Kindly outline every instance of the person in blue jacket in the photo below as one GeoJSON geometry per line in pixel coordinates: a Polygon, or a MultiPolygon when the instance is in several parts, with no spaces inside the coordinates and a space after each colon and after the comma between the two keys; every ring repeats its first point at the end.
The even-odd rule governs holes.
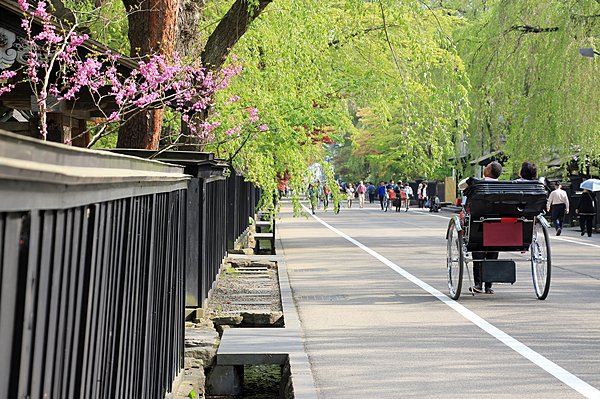
{"type": "Polygon", "coordinates": [[[384,210],[384,203],[386,192],[386,186],[384,181],[381,181],[377,191],[379,199],[381,205],[381,209],[384,210]]]}

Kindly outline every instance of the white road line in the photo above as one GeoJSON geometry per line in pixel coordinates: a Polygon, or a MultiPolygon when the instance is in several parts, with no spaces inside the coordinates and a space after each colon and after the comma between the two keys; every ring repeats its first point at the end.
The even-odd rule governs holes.
{"type": "MultiPolygon", "coordinates": [[[[435,288],[416,277],[380,254],[327,223],[315,215],[311,216],[327,228],[371,255],[396,272],[436,298],[448,306],[478,327],[542,369],[552,375],[578,392],[588,398],[600,398],[600,391],[525,345],[504,332],[465,307],[457,302],[451,299],[435,288]]],[[[310,211],[303,205],[302,205],[306,211],[310,211]]]]}
{"type": "Polygon", "coordinates": [[[562,237],[552,237],[550,238],[555,240],[562,241],[563,241],[576,244],[593,247],[600,248],[600,245],[588,243],[562,237]]]}

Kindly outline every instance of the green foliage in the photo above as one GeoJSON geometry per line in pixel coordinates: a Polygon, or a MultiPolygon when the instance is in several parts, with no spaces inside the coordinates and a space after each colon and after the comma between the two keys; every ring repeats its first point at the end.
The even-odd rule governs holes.
{"type": "Polygon", "coordinates": [[[468,13],[469,24],[457,32],[458,46],[467,66],[473,87],[471,98],[473,109],[470,128],[471,152],[476,155],[500,148],[514,160],[510,169],[513,175],[523,159],[535,161],[543,170],[551,158],[566,160],[575,153],[600,154],[600,94],[599,87],[600,69],[597,59],[584,58],[577,53],[580,47],[597,47],[600,30],[600,4],[596,2],[584,2],[573,0],[553,2],[531,0],[518,2],[501,0],[490,2],[463,2],[476,5],[477,12],[468,13]]]}
{"type": "MultiPolygon", "coordinates": [[[[306,188],[305,172],[308,166],[325,158],[331,147],[322,144],[323,139],[344,143],[336,157],[336,167],[355,180],[365,177],[369,170],[377,177],[391,171],[408,175],[432,175],[453,151],[452,137],[465,129],[468,110],[467,91],[468,83],[462,63],[446,35],[461,19],[423,9],[421,3],[395,1],[371,2],[340,0],[324,2],[313,0],[282,0],[271,4],[244,36],[233,50],[244,66],[243,74],[232,85],[229,92],[216,99],[216,113],[232,116],[232,123],[223,125],[214,143],[206,147],[224,158],[233,157],[235,167],[268,191],[276,191],[276,175],[287,171],[291,174],[290,187],[298,193],[306,188]],[[222,135],[238,118],[225,105],[228,95],[240,94],[242,108],[256,105],[269,128],[267,132],[247,131],[234,138],[222,135]],[[380,11],[384,9],[385,23],[380,11]],[[357,114],[361,120],[357,128],[357,114]],[[359,112],[348,112],[355,107],[359,112]]],[[[215,2],[207,10],[207,28],[224,13],[228,3],[215,2]]],[[[334,183],[332,170],[327,181],[333,189],[334,183]]]]}
{"type": "MultiPolygon", "coordinates": [[[[101,149],[109,149],[116,148],[117,146],[117,142],[118,136],[117,131],[113,133],[109,134],[101,138],[94,144],[92,148],[101,149]]],[[[92,130],[89,134],[93,135],[95,134],[92,130]]]]}
{"type": "Polygon", "coordinates": [[[349,140],[352,150],[345,165],[351,169],[362,168],[363,177],[373,180],[394,176],[408,178],[433,176],[435,170],[444,165],[454,152],[454,138],[460,136],[467,126],[469,108],[468,97],[469,82],[461,60],[458,56],[448,35],[462,21],[457,17],[423,7],[417,2],[382,1],[365,4],[349,17],[344,13],[340,18],[350,18],[354,34],[342,33],[347,39],[340,42],[336,60],[338,68],[348,67],[348,73],[341,76],[358,109],[356,114],[358,133],[349,140]]]}
{"type": "MultiPolygon", "coordinates": [[[[331,62],[331,51],[328,45],[329,31],[327,20],[329,5],[318,1],[307,0],[303,1],[275,1],[254,23],[233,50],[244,67],[244,71],[233,83],[228,91],[221,94],[216,100],[216,113],[231,119],[231,123],[224,123],[217,135],[216,140],[205,148],[216,152],[219,156],[232,159],[236,169],[243,172],[246,177],[260,185],[268,193],[275,193],[277,188],[277,172],[281,175],[287,171],[290,176],[290,188],[297,193],[306,189],[305,173],[308,166],[323,159],[326,152],[322,143],[324,135],[336,137],[351,126],[344,99],[337,95],[337,87],[333,84],[331,62]],[[261,132],[251,125],[237,137],[227,137],[224,133],[240,119],[233,107],[228,108],[226,104],[228,97],[235,94],[242,97],[236,108],[257,107],[260,111],[261,123],[268,124],[268,131],[261,132]]],[[[224,9],[208,8],[207,13],[207,27],[213,11],[216,20],[224,9]]]]}
{"type": "Polygon", "coordinates": [[[129,43],[127,33],[128,29],[127,16],[122,0],[107,0],[103,1],[101,6],[97,7],[94,0],[63,0],[65,6],[74,12],[75,16],[82,26],[89,30],[93,39],[97,40],[110,48],[123,54],[129,54],[129,43]]]}

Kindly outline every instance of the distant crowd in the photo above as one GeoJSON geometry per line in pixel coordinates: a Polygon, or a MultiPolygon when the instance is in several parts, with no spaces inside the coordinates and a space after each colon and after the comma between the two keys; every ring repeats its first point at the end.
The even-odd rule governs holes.
{"type": "MultiPolygon", "coordinates": [[[[424,181],[419,183],[415,191],[410,184],[391,179],[387,182],[381,180],[377,186],[372,182],[365,183],[361,180],[357,183],[342,182],[335,188],[345,197],[347,207],[352,208],[357,201],[359,208],[364,208],[367,199],[371,204],[378,200],[382,211],[387,212],[393,209],[397,212],[408,212],[412,203],[421,209],[428,208],[430,212],[438,212],[440,208],[440,198],[436,195],[428,194],[428,184],[424,181]]],[[[569,213],[569,198],[559,183],[555,190],[551,192],[547,202],[547,210],[550,214],[550,219],[556,230],[557,236],[562,233],[564,216],[569,213]]],[[[596,213],[596,202],[593,193],[582,187],[583,191],[580,203],[576,208],[576,214],[579,220],[581,228],[581,234],[591,236],[593,228],[592,223],[596,213]]],[[[310,202],[312,214],[322,204],[324,211],[328,210],[331,203],[333,203],[335,213],[339,212],[339,205],[332,202],[332,189],[326,184],[318,182],[309,184],[307,192],[310,202]]],[[[521,166],[517,180],[538,180],[537,167],[533,162],[525,161],[521,166]]],[[[484,180],[497,180],[503,172],[501,164],[493,160],[484,169],[484,180]]],[[[474,178],[470,177],[459,182],[458,187],[462,192],[474,178]]],[[[287,195],[287,185],[279,186],[280,196],[287,195]]],[[[463,198],[457,197],[455,206],[461,206],[463,198]]],[[[545,183],[544,178],[539,179],[545,183]]]]}
{"type": "MultiPolygon", "coordinates": [[[[364,208],[367,198],[370,204],[379,201],[382,210],[386,212],[394,208],[396,212],[409,210],[411,201],[416,196],[416,203],[419,208],[428,208],[434,212],[439,211],[440,199],[436,196],[428,197],[427,190],[427,182],[420,182],[415,193],[410,185],[401,181],[396,182],[391,178],[389,182],[381,181],[377,187],[371,182],[364,183],[362,180],[355,184],[353,183],[341,182],[338,187],[341,193],[345,195],[347,208],[351,208],[357,201],[359,208],[364,208]]],[[[315,184],[309,184],[307,191],[313,215],[322,202],[324,211],[327,211],[331,200],[331,190],[327,184],[321,184],[318,182],[315,184]]],[[[335,209],[336,213],[340,209],[335,209]]]]}

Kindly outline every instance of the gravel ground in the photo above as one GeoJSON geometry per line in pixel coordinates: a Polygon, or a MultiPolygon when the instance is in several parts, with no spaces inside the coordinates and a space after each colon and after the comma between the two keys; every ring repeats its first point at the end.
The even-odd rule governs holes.
{"type": "Polygon", "coordinates": [[[252,262],[241,259],[227,259],[226,263],[209,300],[205,316],[214,320],[249,313],[280,314],[282,311],[277,266],[275,262],[252,262]]]}

